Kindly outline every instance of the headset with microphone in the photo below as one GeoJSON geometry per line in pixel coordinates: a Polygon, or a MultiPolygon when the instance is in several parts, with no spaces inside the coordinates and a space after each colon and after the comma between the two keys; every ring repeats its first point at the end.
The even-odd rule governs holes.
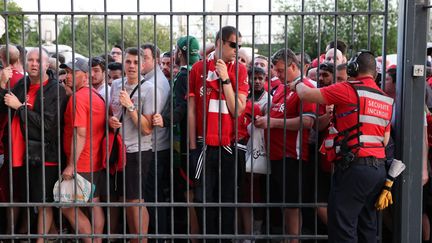
{"type": "Polygon", "coordinates": [[[358,52],[348,61],[347,66],[347,72],[348,76],[353,77],[354,77],[358,76],[359,66],[358,62],[357,61],[359,57],[363,54],[367,53],[373,56],[375,55],[370,51],[368,50],[361,50],[358,52]]]}

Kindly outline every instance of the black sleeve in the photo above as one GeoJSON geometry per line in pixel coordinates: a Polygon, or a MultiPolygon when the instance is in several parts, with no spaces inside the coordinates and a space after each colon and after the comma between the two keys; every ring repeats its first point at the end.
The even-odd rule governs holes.
{"type": "MultiPolygon", "coordinates": [[[[24,78],[23,78],[19,80],[11,90],[12,93],[15,94],[20,101],[20,102],[24,102],[24,96],[25,98],[24,91],[24,78]]],[[[4,113],[8,112],[8,107],[9,106],[5,105],[4,100],[5,95],[9,92],[8,89],[4,89],[0,88],[0,113],[4,113]]],[[[14,111],[13,108],[12,111],[14,111]]]]}
{"type": "MultiPolygon", "coordinates": [[[[43,118],[44,128],[45,133],[48,134],[56,131],[60,124],[58,124],[58,103],[60,106],[60,111],[61,119],[62,121],[63,109],[64,103],[66,98],[66,94],[64,88],[60,86],[59,88],[59,92],[57,95],[57,87],[53,86],[52,88],[45,91],[43,100],[44,104],[43,118]]],[[[27,125],[29,131],[28,133],[29,139],[40,140],[41,138],[42,116],[40,111],[33,110],[27,109],[27,125]]],[[[20,120],[22,124],[26,123],[25,111],[26,109],[23,107],[17,110],[20,117],[20,120]]]]}
{"type": "MultiPolygon", "coordinates": [[[[173,91],[175,95],[173,114],[173,124],[176,124],[181,122],[185,117],[187,113],[187,101],[186,97],[187,93],[187,76],[185,75],[179,75],[176,81],[175,86],[173,91]]],[[[162,114],[163,119],[165,127],[167,127],[170,125],[171,119],[170,115],[170,111],[167,112],[162,114]]],[[[170,103],[170,100],[166,101],[170,103]]]]}
{"type": "Polygon", "coordinates": [[[7,107],[4,102],[4,98],[8,91],[9,90],[0,88],[0,112],[3,113],[7,112],[7,107]]]}

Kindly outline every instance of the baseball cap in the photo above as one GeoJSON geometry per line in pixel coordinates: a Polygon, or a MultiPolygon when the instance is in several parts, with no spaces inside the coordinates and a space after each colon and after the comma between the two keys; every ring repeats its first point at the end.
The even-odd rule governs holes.
{"type": "Polygon", "coordinates": [[[61,64],[59,67],[64,69],[67,68],[71,69],[75,71],[80,71],[85,72],[87,73],[89,69],[88,62],[86,59],[81,58],[77,57],[77,59],[76,57],[72,63],[72,61],[67,63],[68,64],[61,64]]]}
{"type": "Polygon", "coordinates": [[[199,43],[197,39],[195,37],[191,36],[182,36],[184,37],[180,37],[177,42],[177,46],[180,47],[178,48],[184,52],[188,52],[189,56],[189,64],[193,64],[198,61],[200,57],[199,52],[199,43]],[[189,41],[189,51],[188,48],[188,39],[189,41]]]}

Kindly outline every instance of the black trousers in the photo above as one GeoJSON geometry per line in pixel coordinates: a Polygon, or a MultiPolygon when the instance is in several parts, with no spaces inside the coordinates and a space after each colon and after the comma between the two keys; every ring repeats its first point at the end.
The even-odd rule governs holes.
{"type": "MultiPolygon", "coordinates": [[[[147,202],[170,202],[170,189],[170,150],[157,151],[157,164],[156,161],[156,156],[154,155],[149,167],[148,175],[145,179],[145,187],[144,200],[147,202]]],[[[169,234],[171,224],[170,217],[170,211],[168,207],[162,207],[148,207],[149,215],[149,233],[164,234],[169,234]]],[[[163,239],[157,239],[156,242],[163,242],[163,239]]],[[[150,242],[155,242],[155,240],[151,238],[150,242]]]]}
{"type": "Polygon", "coordinates": [[[377,242],[377,212],[374,205],[381,191],[385,181],[386,175],[386,171],[384,165],[353,164],[346,169],[336,168],[333,178],[329,196],[328,209],[328,220],[329,242],[377,242]]]}
{"type": "MultiPolygon", "coordinates": [[[[238,162],[237,167],[236,165],[234,148],[231,146],[232,153],[228,152],[224,147],[215,147],[207,146],[206,155],[206,159],[204,163],[203,173],[200,179],[201,180],[196,189],[196,201],[199,202],[216,203],[220,202],[225,203],[235,203],[235,192],[239,186],[239,183],[235,181],[243,173],[239,171],[245,170],[244,163],[238,162]],[[219,148],[221,154],[219,158],[219,148]]],[[[197,210],[200,227],[202,233],[211,234],[233,234],[235,229],[235,208],[230,206],[226,207],[219,207],[215,206],[211,207],[205,206],[207,207],[198,207],[197,210]]],[[[217,240],[207,240],[207,242],[214,242],[217,240]]],[[[221,240],[224,241],[231,242],[231,240],[221,240]]]]}

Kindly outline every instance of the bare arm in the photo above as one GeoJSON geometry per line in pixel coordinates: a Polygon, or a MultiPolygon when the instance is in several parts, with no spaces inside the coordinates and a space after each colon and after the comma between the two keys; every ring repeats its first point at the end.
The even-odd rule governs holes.
{"type": "MultiPolygon", "coordinates": [[[[140,122],[141,132],[144,135],[150,135],[152,132],[152,115],[142,115],[141,113],[140,117],[141,116],[140,122]]],[[[138,128],[139,126],[138,122],[139,118],[138,113],[138,109],[137,109],[133,111],[127,111],[127,112],[131,118],[135,126],[138,128]]]]}
{"type": "Polygon", "coordinates": [[[189,110],[188,119],[189,135],[190,149],[195,149],[197,148],[196,143],[196,118],[195,109],[196,111],[195,97],[189,97],[188,112],[189,110]]]}
{"type": "Polygon", "coordinates": [[[326,113],[326,114],[319,116],[317,122],[318,120],[318,130],[321,131],[322,131],[327,128],[331,120],[331,118],[330,114],[326,113]]]}
{"type": "Polygon", "coordinates": [[[320,91],[320,90],[321,89],[308,87],[308,86],[301,82],[297,84],[297,82],[293,83],[290,83],[290,89],[296,92],[301,100],[307,101],[313,103],[325,104],[325,100],[320,91]]]}
{"type": "MultiPolygon", "coordinates": [[[[235,92],[231,83],[227,84],[221,84],[223,88],[223,90],[227,104],[228,109],[232,117],[236,117],[235,107],[236,99],[235,92]]],[[[225,63],[222,59],[218,59],[216,63],[216,70],[221,80],[224,81],[229,79],[229,77],[226,64],[225,63]]],[[[243,112],[246,106],[246,96],[243,94],[238,94],[237,99],[238,105],[237,116],[240,116],[243,112]]]]}
{"type": "MultiPolygon", "coordinates": [[[[282,129],[284,128],[284,124],[286,124],[286,129],[292,131],[296,131],[300,130],[301,125],[300,121],[300,117],[297,117],[293,118],[288,118],[285,120],[282,118],[270,118],[270,128],[278,128],[282,129]]],[[[262,116],[264,117],[258,117],[255,122],[256,127],[265,129],[268,127],[267,122],[267,116],[262,116]]],[[[313,127],[314,120],[312,117],[308,116],[303,116],[302,122],[303,124],[303,128],[309,129],[313,127]]]]}
{"type": "MultiPolygon", "coordinates": [[[[152,131],[152,115],[144,115],[140,114],[141,118],[140,119],[140,125],[138,122],[139,118],[138,113],[139,109],[136,109],[132,111],[127,110],[127,113],[131,118],[134,124],[138,129],[139,125],[141,128],[141,133],[144,135],[150,135],[152,131]]],[[[133,102],[131,100],[129,95],[126,91],[122,90],[121,89],[119,97],[119,100],[122,106],[126,108],[133,106],[134,106],[133,102]]]]}
{"type": "MultiPolygon", "coordinates": [[[[232,117],[235,117],[235,104],[236,100],[235,97],[235,93],[231,84],[224,84],[223,87],[224,94],[226,99],[228,109],[232,117]]],[[[240,116],[243,112],[246,106],[246,96],[243,94],[238,94],[237,100],[238,104],[237,116],[240,116]]]]}
{"type": "Polygon", "coordinates": [[[84,127],[77,127],[76,129],[77,133],[76,140],[76,146],[74,151],[74,144],[73,140],[74,138],[72,136],[71,150],[72,152],[70,156],[67,161],[67,166],[64,170],[62,174],[64,179],[68,180],[73,178],[74,170],[74,157],[77,161],[78,160],[84,148],[86,140],[86,128],[84,127]]]}
{"type": "Polygon", "coordinates": [[[330,122],[332,118],[333,109],[333,105],[327,105],[326,108],[326,113],[318,117],[318,130],[321,131],[327,128],[330,123],[330,122]]]}

